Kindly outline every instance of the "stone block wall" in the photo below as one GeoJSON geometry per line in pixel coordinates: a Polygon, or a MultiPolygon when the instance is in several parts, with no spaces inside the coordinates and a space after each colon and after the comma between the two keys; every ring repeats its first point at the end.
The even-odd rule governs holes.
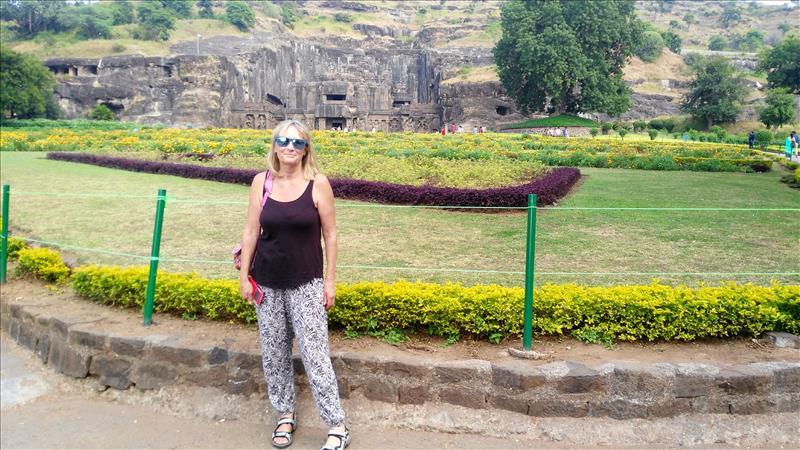
{"type": "MultiPolygon", "coordinates": [[[[408,405],[429,403],[450,404],[476,409],[500,409],[538,417],[609,417],[617,419],[669,417],[687,413],[750,414],[800,411],[800,362],[765,362],[726,367],[703,364],[640,364],[625,362],[608,363],[594,368],[572,361],[558,361],[538,366],[522,360],[494,363],[483,360],[442,361],[398,358],[390,359],[371,354],[343,352],[331,355],[342,398],[359,395],[371,400],[408,405]]],[[[154,335],[124,336],[93,331],[92,321],[79,321],[48,315],[45,308],[27,308],[23,305],[5,302],[0,309],[0,327],[15,341],[35,354],[45,364],[66,375],[77,378],[94,377],[102,384],[117,389],[157,389],[163,386],[181,384],[215,387],[229,394],[246,395],[266,395],[259,354],[221,344],[195,347],[180,343],[175,337],[154,335]]],[[[301,361],[295,359],[295,371],[301,383],[305,383],[301,361]]]]}

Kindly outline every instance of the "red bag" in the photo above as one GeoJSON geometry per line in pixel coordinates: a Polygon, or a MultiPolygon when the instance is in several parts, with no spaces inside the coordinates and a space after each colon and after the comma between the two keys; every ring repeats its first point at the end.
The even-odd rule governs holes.
{"type": "MultiPolygon", "coordinates": [[[[267,171],[265,176],[264,185],[261,204],[261,208],[263,209],[268,198],[271,193],[273,185],[273,177],[271,171],[267,171]]],[[[241,270],[241,253],[242,249],[241,244],[236,244],[231,251],[233,259],[233,263],[236,270],[241,270]]]]}

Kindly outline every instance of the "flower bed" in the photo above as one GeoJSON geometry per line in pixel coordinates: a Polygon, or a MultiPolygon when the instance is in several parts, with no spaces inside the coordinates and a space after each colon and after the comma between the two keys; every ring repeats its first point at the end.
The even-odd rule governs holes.
{"type": "MultiPolygon", "coordinates": [[[[747,171],[765,170],[770,166],[763,162],[764,158],[742,145],[692,142],[633,142],[572,138],[568,139],[498,133],[462,134],[443,136],[436,134],[343,132],[314,131],[314,140],[319,155],[357,154],[380,155],[401,158],[416,156],[447,159],[540,161],[552,165],[577,165],[566,161],[577,161],[578,165],[656,170],[747,171]],[[701,162],[687,162],[685,158],[707,158],[701,162]]],[[[187,130],[146,128],[139,130],[14,129],[0,132],[0,151],[103,151],[108,152],[143,151],[171,154],[191,153],[221,155],[263,155],[270,142],[270,130],[243,130],[221,129],[187,130]]]]}
{"type": "MultiPolygon", "coordinates": [[[[529,183],[518,186],[490,189],[461,189],[402,185],[350,179],[331,179],[331,184],[335,195],[341,198],[397,204],[448,206],[516,207],[527,206],[527,194],[537,194],[537,205],[542,206],[552,204],[565,195],[580,178],[580,170],[573,168],[557,168],[529,183]]],[[[214,181],[249,185],[258,170],[223,168],[113,157],[95,154],[60,152],[52,152],[47,155],[47,159],[84,163],[125,170],[204,179],[214,181]]]]}

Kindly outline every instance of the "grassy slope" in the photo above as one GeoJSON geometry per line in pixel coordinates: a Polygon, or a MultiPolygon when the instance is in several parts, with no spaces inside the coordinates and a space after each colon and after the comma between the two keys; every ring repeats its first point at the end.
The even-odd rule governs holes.
{"type": "MultiPolygon", "coordinates": [[[[12,185],[11,222],[19,234],[56,242],[148,256],[156,189],[166,187],[169,197],[214,200],[221,204],[167,203],[161,256],[227,262],[229,247],[238,242],[244,218],[246,187],[172,177],[124,172],[90,166],[44,160],[41,153],[0,153],[1,181],[12,185]],[[111,195],[118,194],[149,196],[144,199],[45,197],[20,194],[40,191],[77,192],[111,195]]],[[[800,261],[796,230],[790,225],[799,221],[797,212],[692,212],[574,211],[551,209],[538,213],[537,271],[622,272],[678,272],[797,271],[800,261]]],[[[411,266],[421,268],[463,268],[508,271],[524,271],[525,214],[518,213],[480,214],[404,208],[380,208],[375,205],[339,200],[337,209],[340,243],[340,265],[411,266]]],[[[800,193],[778,182],[781,173],[740,174],[584,169],[584,183],[561,206],[592,207],[799,207],[800,193]]],[[[522,284],[522,275],[469,274],[341,268],[339,281],[413,279],[475,283],[522,284]]],[[[210,277],[236,277],[228,263],[161,263],[164,270],[195,270],[210,277]]],[[[649,282],[649,277],[588,277],[539,276],[536,283],[575,281],[597,284],[649,282]]],[[[145,260],[76,251],[78,261],[145,265],[145,260]]],[[[764,277],[738,277],[739,281],[768,282],[764,277]]],[[[798,278],[781,277],[781,281],[800,282],[798,278]]],[[[695,282],[703,277],[689,277],[681,281],[695,282]]],[[[680,281],[675,278],[661,277],[665,281],[680,281]]]]}

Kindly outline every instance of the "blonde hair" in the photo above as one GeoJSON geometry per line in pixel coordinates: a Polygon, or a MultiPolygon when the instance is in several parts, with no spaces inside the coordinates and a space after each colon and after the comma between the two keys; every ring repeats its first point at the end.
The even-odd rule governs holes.
{"type": "Polygon", "coordinates": [[[305,180],[313,180],[319,171],[315,159],[315,155],[313,149],[312,138],[310,129],[304,124],[296,120],[291,119],[280,122],[273,130],[271,138],[272,144],[269,152],[267,156],[267,163],[269,168],[275,175],[280,174],[280,162],[277,156],[275,138],[288,129],[293,126],[298,132],[302,139],[306,140],[307,144],[302,160],[302,168],[305,180]]]}

